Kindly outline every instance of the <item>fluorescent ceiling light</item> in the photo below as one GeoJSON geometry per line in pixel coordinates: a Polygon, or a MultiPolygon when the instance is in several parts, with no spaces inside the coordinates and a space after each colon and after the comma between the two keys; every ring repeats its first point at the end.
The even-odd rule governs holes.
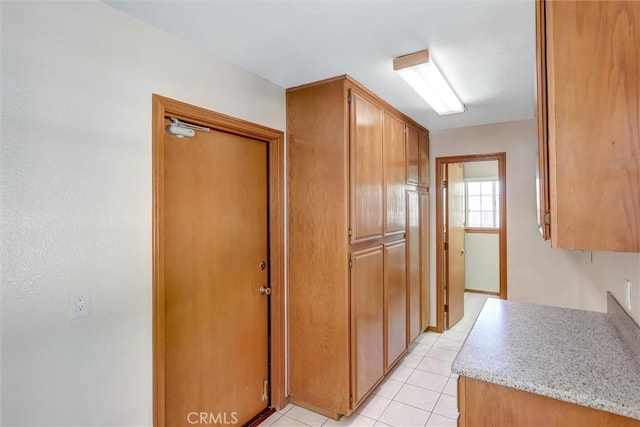
{"type": "Polygon", "coordinates": [[[430,60],[428,50],[421,51],[393,59],[393,67],[424,100],[440,115],[446,115],[450,114],[461,113],[465,111],[465,107],[455,94],[443,76],[434,63],[430,60]]]}

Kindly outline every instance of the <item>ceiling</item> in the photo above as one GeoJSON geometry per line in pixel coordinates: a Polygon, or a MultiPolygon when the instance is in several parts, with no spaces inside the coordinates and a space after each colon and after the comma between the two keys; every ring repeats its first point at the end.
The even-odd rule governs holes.
{"type": "Polygon", "coordinates": [[[363,1],[312,0],[282,1],[271,0],[237,1],[208,0],[138,1],[106,0],[108,4],[182,39],[282,87],[287,88],[343,74],[348,74],[411,118],[431,130],[436,130],[534,118],[535,99],[535,0],[470,1],[466,0],[430,1],[375,0],[363,1]],[[464,113],[439,117],[392,69],[392,58],[429,48],[430,55],[467,108],[464,113]]]}

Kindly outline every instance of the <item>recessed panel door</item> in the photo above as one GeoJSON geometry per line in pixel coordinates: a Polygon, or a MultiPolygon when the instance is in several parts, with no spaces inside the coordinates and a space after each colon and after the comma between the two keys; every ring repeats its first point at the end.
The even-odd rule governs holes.
{"type": "Polygon", "coordinates": [[[352,382],[353,404],[357,405],[384,374],[384,342],[383,307],[384,303],[383,284],[384,280],[383,267],[383,246],[377,246],[373,248],[352,253],[351,284],[351,315],[352,337],[351,351],[352,365],[352,382]]]}
{"type": "Polygon", "coordinates": [[[384,273],[385,281],[384,285],[385,307],[386,347],[387,349],[385,369],[395,362],[398,358],[407,348],[407,287],[406,252],[407,250],[405,240],[401,242],[385,245],[384,252],[384,273]]]}
{"type": "Polygon", "coordinates": [[[407,334],[409,343],[413,342],[422,331],[421,326],[421,249],[420,222],[420,204],[419,193],[415,190],[407,190],[407,217],[408,221],[407,234],[407,262],[408,316],[407,315],[408,323],[407,334]]]}
{"type": "Polygon", "coordinates": [[[404,233],[406,228],[406,207],[404,186],[405,178],[405,125],[403,121],[385,111],[384,118],[384,180],[386,207],[384,210],[384,230],[385,236],[396,234],[404,233]]]}
{"type": "Polygon", "coordinates": [[[352,90],[351,133],[350,163],[351,197],[351,226],[352,230],[351,244],[383,236],[383,135],[383,110],[372,102],[352,90]]]}

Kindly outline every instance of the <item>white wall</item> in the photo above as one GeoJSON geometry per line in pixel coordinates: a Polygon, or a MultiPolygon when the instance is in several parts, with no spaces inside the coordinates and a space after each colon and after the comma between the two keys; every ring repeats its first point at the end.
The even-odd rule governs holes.
{"type": "MultiPolygon", "coordinates": [[[[432,165],[432,182],[435,182],[435,158],[467,154],[506,152],[507,238],[507,276],[508,298],[512,300],[568,307],[578,307],[578,292],[577,273],[573,260],[576,256],[573,252],[564,250],[552,250],[539,234],[536,219],[535,169],[536,165],[536,125],[534,120],[430,132],[430,154],[432,165]]],[[[432,197],[431,215],[432,221],[432,229],[435,230],[435,197],[432,197]]],[[[435,233],[432,233],[431,262],[435,266],[435,233]]],[[[432,294],[435,297],[435,268],[431,268],[432,294]]],[[[436,324],[433,316],[431,324],[436,324]]],[[[435,315],[435,306],[432,311],[435,315]]]]}
{"type": "Polygon", "coordinates": [[[499,234],[475,233],[465,233],[465,289],[472,290],[498,293],[500,289],[499,272],[500,259],[499,258],[499,234]]]}
{"type": "Polygon", "coordinates": [[[479,178],[498,179],[499,172],[498,167],[498,160],[492,160],[490,161],[477,161],[467,162],[463,163],[464,174],[464,178],[479,178]]]}
{"type": "Polygon", "coordinates": [[[623,308],[631,314],[638,324],[640,324],[640,253],[627,253],[579,251],[578,263],[579,273],[578,277],[579,283],[579,308],[596,311],[606,311],[606,302],[603,297],[610,290],[623,308]],[[631,281],[630,310],[626,304],[626,290],[625,279],[631,281]]]}
{"type": "MultiPolygon", "coordinates": [[[[430,132],[431,180],[435,183],[435,158],[455,155],[506,152],[507,206],[507,271],[508,299],[519,301],[600,311],[606,311],[606,290],[612,290],[621,302],[623,296],[622,289],[625,277],[632,281],[633,288],[631,315],[640,323],[640,293],[638,289],[640,278],[640,254],[593,252],[593,260],[584,252],[550,248],[550,244],[542,240],[537,228],[535,180],[536,156],[536,124],[534,120],[515,122],[430,132]]],[[[435,268],[431,268],[432,306],[432,324],[435,324],[435,268]]],[[[435,230],[435,197],[431,197],[431,227],[435,230]]],[[[435,233],[431,235],[431,264],[435,266],[435,233]]]]}
{"type": "Polygon", "coordinates": [[[151,209],[151,93],[159,94],[281,130],[285,128],[285,90],[207,54],[97,1],[79,2],[2,2],[2,147],[0,182],[2,193],[2,425],[148,425],[152,424],[151,209]],[[68,290],[73,287],[91,288],[92,315],[71,321],[68,317],[68,290]]]}

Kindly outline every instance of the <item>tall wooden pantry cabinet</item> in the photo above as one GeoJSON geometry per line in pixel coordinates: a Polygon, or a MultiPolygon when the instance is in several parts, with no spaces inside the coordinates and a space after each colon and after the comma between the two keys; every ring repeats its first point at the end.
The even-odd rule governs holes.
{"type": "Polygon", "coordinates": [[[347,76],[342,76],[287,90],[289,261],[288,298],[289,316],[289,394],[292,402],[335,418],[352,413],[403,355],[411,341],[428,326],[428,307],[422,305],[428,297],[428,275],[422,276],[429,263],[419,258],[429,231],[423,212],[425,188],[420,191],[418,186],[428,173],[428,132],[347,76]],[[409,127],[418,136],[418,143],[415,147],[408,142],[409,127]],[[415,172],[417,182],[407,187],[408,175],[415,172]]]}

